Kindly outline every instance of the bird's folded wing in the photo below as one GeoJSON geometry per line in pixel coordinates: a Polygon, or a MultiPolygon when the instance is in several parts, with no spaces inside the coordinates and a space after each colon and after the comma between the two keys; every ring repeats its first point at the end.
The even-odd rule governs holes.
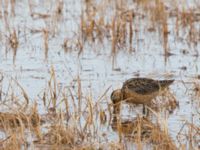
{"type": "Polygon", "coordinates": [[[130,90],[139,94],[151,94],[151,93],[159,91],[159,83],[157,81],[149,79],[150,80],[146,79],[142,80],[141,79],[139,80],[128,80],[123,84],[123,88],[128,88],[130,90]]]}

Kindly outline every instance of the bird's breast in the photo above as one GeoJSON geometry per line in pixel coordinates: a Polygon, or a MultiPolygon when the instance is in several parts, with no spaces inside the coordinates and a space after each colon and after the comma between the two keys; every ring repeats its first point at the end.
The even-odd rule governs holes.
{"type": "Polygon", "coordinates": [[[158,92],[154,92],[150,94],[139,94],[135,92],[131,91],[127,89],[123,91],[123,100],[124,100],[130,103],[141,104],[143,104],[150,103],[152,99],[156,97],[158,94],[158,92]]]}

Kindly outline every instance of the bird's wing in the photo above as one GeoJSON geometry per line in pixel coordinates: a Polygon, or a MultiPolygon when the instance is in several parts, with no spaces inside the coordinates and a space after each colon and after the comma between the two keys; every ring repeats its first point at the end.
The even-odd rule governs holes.
{"type": "Polygon", "coordinates": [[[136,79],[138,78],[133,78],[131,79],[130,79],[125,82],[124,83],[122,88],[128,88],[130,90],[139,94],[150,94],[154,92],[159,91],[159,85],[157,81],[150,79],[144,78],[136,79]]]}

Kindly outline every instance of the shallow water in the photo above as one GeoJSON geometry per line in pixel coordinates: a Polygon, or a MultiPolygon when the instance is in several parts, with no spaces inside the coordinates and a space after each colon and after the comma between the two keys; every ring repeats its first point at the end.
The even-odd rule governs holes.
{"type": "MultiPolygon", "coordinates": [[[[19,46],[17,50],[16,60],[13,65],[13,53],[11,49],[6,47],[5,35],[9,35],[4,22],[0,22],[1,28],[1,39],[3,39],[1,43],[0,66],[0,71],[5,78],[2,83],[4,89],[6,90],[11,77],[17,80],[27,93],[32,103],[37,99],[40,99],[36,102],[39,104],[39,111],[42,115],[47,112],[43,105],[40,94],[48,84],[50,77],[50,72],[52,67],[55,69],[56,79],[61,87],[77,88],[77,78],[80,77],[83,96],[92,95],[92,100],[95,101],[110,87],[104,98],[104,99],[110,103],[110,95],[113,89],[121,88],[124,81],[132,77],[147,77],[157,79],[175,79],[175,81],[170,87],[171,92],[179,103],[179,107],[171,114],[167,120],[170,134],[175,141],[177,140],[177,135],[185,121],[191,122],[198,126],[200,121],[197,111],[200,106],[199,97],[194,97],[194,83],[199,84],[199,79],[196,77],[200,75],[200,61],[198,56],[194,56],[198,51],[200,47],[198,42],[195,46],[192,44],[190,45],[183,35],[187,34],[183,31],[179,32],[183,39],[176,39],[174,35],[174,18],[169,19],[169,35],[168,42],[172,56],[165,58],[163,47],[160,37],[159,32],[147,32],[145,29],[148,23],[143,20],[134,24],[141,26],[136,27],[139,31],[133,41],[133,51],[129,52],[125,49],[120,50],[116,55],[113,63],[111,52],[111,41],[106,41],[102,44],[97,42],[92,44],[85,44],[83,52],[78,57],[78,50],[74,49],[70,52],[65,53],[62,46],[65,37],[72,38],[74,32],[77,32],[78,27],[81,3],[80,1],[64,1],[64,15],[61,22],[58,21],[55,35],[50,34],[48,42],[49,46],[48,57],[45,61],[43,42],[43,37],[42,33],[32,33],[31,30],[39,30],[46,28],[51,29],[53,25],[51,21],[51,17],[48,19],[34,19],[30,17],[28,4],[23,2],[16,2],[16,17],[9,17],[9,21],[12,27],[18,30],[19,42],[19,46]],[[184,49],[187,53],[183,54],[184,49]]],[[[54,4],[47,2],[35,1],[35,7],[33,10],[40,13],[44,12],[53,16],[54,4]]],[[[119,138],[116,133],[110,128],[104,127],[101,132],[108,132],[111,141],[119,138]]],[[[120,116],[127,118],[133,117],[136,113],[131,113],[125,109],[120,116]]],[[[136,108],[137,112],[141,112],[140,107],[136,108]]],[[[200,26],[198,21],[195,26],[200,26]]],[[[58,109],[64,107],[58,105],[58,109]]],[[[2,111],[7,111],[3,107],[2,111]]]]}

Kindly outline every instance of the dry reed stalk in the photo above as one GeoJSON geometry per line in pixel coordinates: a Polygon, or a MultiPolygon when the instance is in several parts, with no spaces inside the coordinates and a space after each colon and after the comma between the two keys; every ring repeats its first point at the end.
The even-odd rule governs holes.
{"type": "Polygon", "coordinates": [[[96,25],[97,23],[96,27],[96,31],[97,37],[102,44],[103,42],[104,34],[103,30],[104,31],[106,27],[105,26],[104,18],[102,15],[97,22],[96,25]]]}
{"type": "Polygon", "coordinates": [[[139,5],[144,6],[149,5],[150,1],[148,0],[136,0],[135,2],[139,5]]]}
{"type": "Polygon", "coordinates": [[[26,107],[29,103],[29,99],[28,95],[24,89],[19,83],[17,80],[13,79],[19,88],[21,89],[22,93],[23,96],[26,102],[26,107]]]}
{"type": "Polygon", "coordinates": [[[86,2],[85,5],[86,6],[85,13],[82,9],[81,20],[80,26],[81,28],[81,36],[83,41],[90,39],[88,40],[92,39],[91,40],[93,43],[95,39],[95,36],[94,38],[95,33],[98,33],[98,30],[95,18],[97,12],[96,11],[94,8],[95,4],[94,4],[91,2],[86,2]]]}
{"type": "Polygon", "coordinates": [[[117,25],[119,33],[119,38],[118,36],[120,46],[124,46],[126,44],[127,32],[127,26],[126,28],[127,24],[125,20],[119,20],[118,25],[117,25]]]}
{"type": "Polygon", "coordinates": [[[179,107],[179,103],[173,93],[171,93],[167,88],[161,95],[156,98],[155,107],[155,109],[153,110],[159,111],[163,111],[163,109],[166,114],[166,112],[169,113],[173,113],[174,110],[179,107]]]}
{"type": "Polygon", "coordinates": [[[81,80],[79,74],[77,78],[78,88],[78,113],[81,113],[82,99],[82,93],[81,80]]]}
{"type": "Polygon", "coordinates": [[[104,92],[97,100],[95,106],[96,108],[97,106],[97,104],[101,102],[101,101],[105,99],[102,98],[104,98],[111,87],[110,85],[104,92]]]}
{"type": "Polygon", "coordinates": [[[23,143],[24,141],[24,140],[19,138],[19,135],[15,133],[16,134],[13,134],[9,136],[3,141],[2,142],[0,145],[2,146],[0,148],[3,150],[11,150],[15,149],[16,150],[20,150],[22,148],[22,144],[25,144],[23,143]]]}
{"type": "Polygon", "coordinates": [[[117,39],[116,34],[116,23],[115,16],[112,20],[111,30],[112,32],[111,37],[112,43],[111,47],[112,51],[111,49],[112,63],[112,69],[114,69],[115,58],[116,52],[116,47],[117,41],[116,37],[117,39]]]}
{"type": "Polygon", "coordinates": [[[176,35],[175,33],[176,37],[179,37],[180,31],[180,27],[179,22],[180,18],[178,14],[179,12],[178,11],[178,7],[176,10],[176,14],[177,18],[176,16],[175,29],[175,31],[176,35]]]}
{"type": "Polygon", "coordinates": [[[48,56],[48,52],[49,46],[48,48],[49,43],[48,45],[49,31],[47,29],[43,29],[42,31],[43,35],[44,49],[45,54],[45,58],[47,61],[48,56]]]}
{"type": "MultiPolygon", "coordinates": [[[[14,81],[16,83],[17,87],[19,87],[26,102],[25,108],[29,103],[29,99],[28,95],[24,89],[19,83],[17,80],[11,77],[11,81],[10,82],[14,81]]],[[[12,89],[11,92],[11,100],[14,100],[18,98],[14,96],[14,92],[12,92],[16,90],[12,89]]],[[[9,85],[10,85],[8,88],[7,92],[6,96],[7,94],[6,98],[7,97],[9,92],[9,87],[11,86],[11,82],[9,85]]]]}
{"type": "Polygon", "coordinates": [[[109,119],[108,124],[112,124],[111,123],[113,117],[113,113],[114,114],[112,110],[113,106],[112,108],[111,104],[107,103],[107,106],[109,114],[108,117],[109,115],[109,119]]]}
{"type": "Polygon", "coordinates": [[[87,99],[88,110],[89,116],[88,114],[87,120],[87,124],[90,125],[94,125],[94,121],[93,123],[94,119],[94,118],[93,114],[94,116],[93,107],[94,109],[93,105],[94,107],[91,96],[87,97],[86,101],[87,99]]]}
{"type": "Polygon", "coordinates": [[[200,134],[199,130],[200,132],[200,127],[199,127],[195,125],[191,122],[189,122],[186,120],[185,120],[182,126],[177,135],[177,141],[178,141],[180,146],[178,147],[181,147],[183,149],[195,149],[193,150],[199,149],[199,140],[200,134]]]}
{"type": "Polygon", "coordinates": [[[169,56],[170,52],[168,42],[168,34],[169,34],[167,21],[168,20],[164,19],[162,25],[163,40],[164,54],[165,58],[167,58],[169,56]]]}
{"type": "Polygon", "coordinates": [[[177,149],[176,146],[173,141],[169,136],[169,135],[164,132],[164,131],[160,129],[160,126],[162,126],[162,124],[156,124],[152,123],[149,119],[142,117],[136,117],[134,120],[120,121],[117,118],[112,124],[112,126],[113,130],[119,132],[118,134],[122,134],[123,136],[121,137],[124,137],[130,141],[134,142],[136,145],[138,150],[139,149],[143,149],[144,144],[152,145],[151,146],[152,148],[166,150],[170,149],[171,150],[175,150],[177,149]]]}
{"type": "Polygon", "coordinates": [[[123,133],[121,124],[120,123],[119,121],[117,124],[117,128],[119,140],[119,143],[122,143],[122,133],[123,133]]]}
{"type": "Polygon", "coordinates": [[[159,0],[156,0],[157,4],[156,2],[156,12],[159,17],[155,19],[159,19],[156,21],[161,21],[162,27],[163,43],[164,52],[165,56],[165,60],[169,55],[170,53],[168,45],[168,33],[169,35],[168,26],[168,22],[167,13],[165,9],[165,6],[163,2],[159,0]]]}
{"type": "Polygon", "coordinates": [[[88,38],[92,38],[91,39],[94,43],[94,34],[93,36],[95,25],[95,20],[93,19],[91,20],[89,20],[89,24],[86,31],[86,34],[88,38]]]}
{"type": "Polygon", "coordinates": [[[84,17],[83,11],[82,11],[80,19],[81,19],[80,22],[80,29],[81,33],[80,31],[81,36],[81,40],[82,38],[84,42],[85,40],[85,33],[86,23],[84,17]]]}
{"type": "Polygon", "coordinates": [[[63,45],[62,46],[64,50],[64,51],[66,54],[69,50],[69,45],[68,47],[69,43],[68,45],[69,41],[68,39],[64,39],[63,45]]]}
{"type": "MultiPolygon", "coordinates": [[[[26,126],[26,128],[28,127],[32,127],[34,128],[40,126],[40,119],[39,115],[37,111],[37,105],[35,105],[32,109],[30,114],[27,115],[23,113],[19,112],[15,113],[0,113],[0,118],[1,122],[0,124],[1,128],[8,129],[20,127],[20,128],[23,127],[22,129],[23,131],[26,126]]],[[[22,131],[21,133],[23,133],[22,131]]]]}
{"type": "Polygon", "coordinates": [[[42,99],[44,107],[46,107],[46,92],[44,90],[42,99]]]}
{"type": "Polygon", "coordinates": [[[84,44],[83,46],[84,43],[82,37],[80,40],[79,38],[76,44],[77,49],[78,47],[79,53],[78,51],[78,55],[79,57],[82,52],[83,52],[84,44]]]}
{"type": "Polygon", "coordinates": [[[142,143],[142,141],[141,138],[142,140],[141,136],[142,132],[141,129],[142,131],[141,127],[142,123],[141,125],[142,121],[141,118],[137,118],[137,122],[138,122],[136,127],[137,129],[136,142],[137,148],[138,150],[142,150],[143,148],[142,143]]]}
{"type": "Polygon", "coordinates": [[[105,124],[107,121],[107,117],[105,111],[101,110],[99,113],[100,122],[101,124],[105,124]]]}
{"type": "Polygon", "coordinates": [[[77,105],[76,107],[75,99],[70,88],[69,87],[69,91],[72,101],[73,107],[74,117],[77,118],[78,112],[77,105]]]}
{"type": "Polygon", "coordinates": [[[28,0],[28,3],[30,15],[31,17],[33,14],[33,9],[34,5],[32,0],[28,0]]]}
{"type": "Polygon", "coordinates": [[[57,96],[58,98],[57,91],[57,83],[55,74],[55,70],[53,66],[52,65],[51,72],[51,73],[53,81],[53,101],[54,99],[53,105],[55,109],[56,104],[57,96]]]}
{"type": "Polygon", "coordinates": [[[16,0],[10,0],[11,6],[11,15],[14,16],[15,16],[15,10],[16,0]]]}
{"type": "Polygon", "coordinates": [[[8,41],[9,39],[9,44],[13,51],[13,65],[15,62],[17,51],[17,49],[19,45],[19,42],[15,28],[12,33],[10,33],[9,37],[8,41]]]}
{"type": "Polygon", "coordinates": [[[15,132],[22,136],[24,133],[25,124],[23,123],[26,123],[26,118],[23,117],[23,119],[20,114],[4,113],[0,113],[0,125],[1,129],[3,129],[8,135],[13,133],[14,132],[15,132]]]}
{"type": "Polygon", "coordinates": [[[66,128],[63,124],[59,124],[59,123],[55,125],[53,125],[51,126],[48,132],[49,133],[46,133],[43,137],[43,142],[44,140],[43,144],[49,144],[53,146],[57,146],[66,145],[72,148],[74,146],[76,138],[77,135],[74,132],[73,134],[73,130],[69,128],[66,128]]]}
{"type": "Polygon", "coordinates": [[[51,73],[50,71],[51,75],[50,80],[48,83],[49,83],[49,87],[51,99],[52,104],[54,109],[56,108],[57,100],[57,84],[56,80],[54,67],[52,65],[51,69],[51,73]]]}
{"type": "Polygon", "coordinates": [[[112,20],[112,28],[111,26],[112,34],[112,55],[115,55],[116,53],[116,41],[117,43],[116,37],[117,39],[116,34],[116,20],[114,17],[112,20]]]}
{"type": "Polygon", "coordinates": [[[133,37],[133,19],[132,12],[129,12],[128,16],[129,18],[129,51],[132,51],[132,47],[133,37]]]}
{"type": "Polygon", "coordinates": [[[26,144],[26,139],[25,128],[33,129],[35,130],[33,130],[37,137],[38,133],[39,135],[39,130],[36,130],[40,123],[38,114],[36,114],[35,109],[34,109],[32,114],[28,115],[26,115],[20,112],[14,113],[0,113],[0,125],[1,127],[4,131],[6,133],[7,139],[4,140],[0,145],[2,145],[3,148],[8,149],[13,149],[13,146],[17,146],[15,149],[19,149],[23,147],[28,147],[26,144]],[[18,142],[19,146],[19,147],[16,145],[18,142]]]}
{"type": "Polygon", "coordinates": [[[185,26],[189,26],[189,33],[188,37],[189,41],[189,45],[190,43],[194,43],[197,42],[199,29],[196,29],[194,22],[195,24],[195,15],[193,11],[192,10],[188,10],[190,11],[189,12],[186,12],[186,14],[182,16],[187,18],[185,19],[186,18],[182,18],[187,21],[185,21],[185,26]]]}
{"type": "Polygon", "coordinates": [[[195,97],[199,99],[200,97],[200,84],[198,82],[194,82],[193,89],[195,97]]]}
{"type": "Polygon", "coordinates": [[[69,104],[68,99],[66,95],[66,91],[64,89],[64,92],[62,93],[63,101],[64,99],[66,113],[67,119],[66,118],[67,122],[70,117],[70,115],[69,104]]]}
{"type": "Polygon", "coordinates": [[[55,3],[56,6],[54,11],[53,12],[51,19],[51,27],[49,31],[51,31],[51,33],[54,37],[58,32],[58,28],[59,30],[58,24],[61,20],[62,21],[63,14],[63,10],[64,4],[63,0],[56,1],[56,5],[55,3]]]}
{"type": "Polygon", "coordinates": [[[42,134],[40,128],[41,128],[40,125],[42,123],[38,112],[37,104],[36,101],[33,107],[32,107],[30,115],[28,117],[28,124],[30,128],[31,126],[31,130],[33,130],[36,136],[39,140],[42,139],[42,134]]]}
{"type": "Polygon", "coordinates": [[[59,0],[58,2],[57,0],[57,5],[55,13],[56,13],[56,17],[57,19],[61,17],[59,16],[62,16],[63,12],[64,1],[63,0],[59,0]]]}
{"type": "Polygon", "coordinates": [[[5,30],[10,32],[10,27],[8,19],[9,19],[8,16],[8,2],[10,1],[5,1],[4,4],[4,10],[3,14],[4,18],[4,24],[5,30]]]}
{"type": "Polygon", "coordinates": [[[192,14],[188,13],[184,8],[180,15],[180,20],[181,18],[180,22],[181,20],[181,25],[184,27],[189,26],[187,25],[191,25],[189,24],[194,21],[192,21],[192,16],[191,18],[192,14]]]}

